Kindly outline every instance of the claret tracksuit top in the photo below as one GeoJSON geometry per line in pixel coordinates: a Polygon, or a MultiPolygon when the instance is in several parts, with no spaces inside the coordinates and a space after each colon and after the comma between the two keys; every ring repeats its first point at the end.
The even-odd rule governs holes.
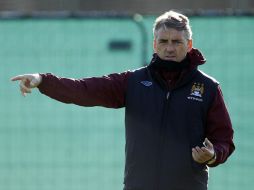
{"type": "Polygon", "coordinates": [[[206,137],[212,142],[217,156],[216,162],[209,166],[213,167],[225,162],[234,150],[232,125],[228,114],[218,82],[204,73],[197,69],[198,65],[203,64],[205,60],[200,52],[196,49],[192,49],[188,54],[190,62],[188,67],[179,73],[162,71],[154,69],[151,65],[132,71],[120,73],[114,73],[106,76],[78,79],[61,78],[49,73],[45,74],[41,74],[42,78],[42,82],[38,87],[40,92],[52,98],[65,103],[71,103],[83,106],[100,106],[112,108],[118,108],[125,107],[125,120],[126,142],[125,150],[126,156],[124,182],[124,190],[206,190],[208,182],[208,168],[206,164],[199,164],[193,160],[191,149],[196,146],[202,146],[202,143],[206,137]]]}

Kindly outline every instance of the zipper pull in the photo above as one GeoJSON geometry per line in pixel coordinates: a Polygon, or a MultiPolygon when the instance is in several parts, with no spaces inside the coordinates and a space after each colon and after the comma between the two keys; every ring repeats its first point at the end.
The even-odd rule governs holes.
{"type": "Polygon", "coordinates": [[[167,101],[168,100],[170,96],[170,92],[168,90],[166,97],[167,101]]]}

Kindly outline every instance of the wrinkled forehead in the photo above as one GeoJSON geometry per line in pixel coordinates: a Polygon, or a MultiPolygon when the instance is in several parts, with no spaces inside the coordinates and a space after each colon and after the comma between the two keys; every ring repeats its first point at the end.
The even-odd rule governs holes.
{"type": "Polygon", "coordinates": [[[171,38],[178,39],[185,39],[185,35],[183,30],[180,30],[180,31],[174,28],[163,26],[157,30],[156,33],[155,38],[158,39],[167,39],[171,38]]]}

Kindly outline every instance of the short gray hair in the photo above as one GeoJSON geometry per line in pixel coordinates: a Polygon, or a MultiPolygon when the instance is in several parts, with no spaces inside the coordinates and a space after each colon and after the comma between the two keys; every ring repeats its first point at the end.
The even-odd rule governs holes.
{"type": "Polygon", "coordinates": [[[153,30],[154,38],[158,37],[157,36],[157,34],[156,34],[159,29],[163,27],[166,29],[171,28],[175,29],[179,31],[184,31],[185,37],[186,39],[191,40],[192,38],[192,33],[188,17],[184,15],[177,12],[171,10],[171,11],[166,12],[160,16],[156,18],[155,22],[154,23],[153,30]]]}

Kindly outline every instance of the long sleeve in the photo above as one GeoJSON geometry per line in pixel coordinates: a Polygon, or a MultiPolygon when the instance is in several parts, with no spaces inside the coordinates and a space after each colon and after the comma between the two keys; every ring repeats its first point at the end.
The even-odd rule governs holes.
{"type": "Polygon", "coordinates": [[[209,110],[207,117],[207,121],[206,134],[207,138],[211,141],[214,147],[217,156],[216,161],[212,164],[208,166],[213,167],[225,162],[230,155],[231,155],[235,148],[233,141],[233,133],[234,133],[229,115],[226,107],[220,87],[218,85],[217,92],[217,93],[212,105],[209,110]]]}
{"type": "Polygon", "coordinates": [[[38,87],[39,91],[44,94],[54,99],[64,103],[70,103],[82,106],[100,106],[112,108],[117,108],[124,107],[125,101],[125,97],[127,86],[127,79],[130,73],[129,71],[122,73],[116,73],[101,77],[96,77],[80,79],[62,78],[49,73],[45,74],[41,74],[42,78],[42,83],[38,87]]]}

